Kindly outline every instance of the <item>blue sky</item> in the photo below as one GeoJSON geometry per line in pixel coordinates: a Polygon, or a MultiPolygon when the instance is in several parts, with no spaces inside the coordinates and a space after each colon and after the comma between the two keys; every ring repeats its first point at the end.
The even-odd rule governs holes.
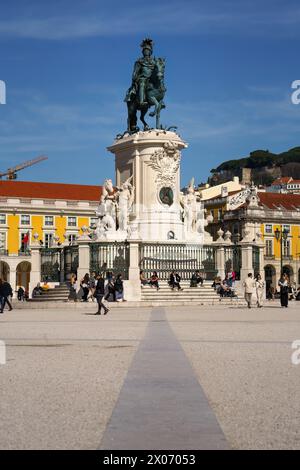
{"type": "Polygon", "coordinates": [[[162,122],[167,125],[177,125],[179,134],[190,144],[182,159],[182,184],[186,184],[193,175],[197,182],[206,180],[210,170],[225,160],[248,155],[250,151],[260,148],[278,152],[300,145],[300,107],[291,103],[291,83],[300,78],[298,43],[300,34],[300,3],[292,0],[237,1],[233,0],[159,1],[143,2],[132,0],[103,0],[0,1],[0,78],[7,84],[7,105],[0,105],[0,170],[45,153],[50,159],[20,173],[20,179],[87,184],[102,184],[104,177],[114,177],[113,156],[106,151],[116,134],[126,129],[126,106],[122,99],[130,83],[134,61],[140,56],[140,44],[142,37],[151,36],[155,44],[154,54],[166,58],[166,110],[162,111],[162,122]]]}

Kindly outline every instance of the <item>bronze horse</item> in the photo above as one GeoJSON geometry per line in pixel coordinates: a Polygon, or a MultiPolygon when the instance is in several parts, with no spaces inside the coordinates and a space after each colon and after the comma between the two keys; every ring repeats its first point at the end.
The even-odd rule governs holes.
{"type": "Polygon", "coordinates": [[[137,124],[137,111],[140,111],[140,119],[144,126],[144,130],[149,130],[150,128],[144,118],[149,109],[153,106],[156,108],[148,115],[152,117],[156,116],[156,129],[161,129],[160,120],[160,112],[165,106],[163,100],[166,90],[164,83],[165,59],[161,58],[157,58],[153,72],[148,82],[145,95],[146,97],[146,104],[141,106],[139,102],[137,93],[131,94],[130,99],[127,103],[128,111],[128,127],[127,129],[129,133],[134,133],[140,130],[137,124]]]}

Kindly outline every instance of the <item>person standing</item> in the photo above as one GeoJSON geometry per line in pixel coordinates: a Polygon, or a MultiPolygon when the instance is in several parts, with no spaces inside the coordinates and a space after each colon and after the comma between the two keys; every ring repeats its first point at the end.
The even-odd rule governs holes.
{"type": "Polygon", "coordinates": [[[0,314],[1,312],[2,314],[5,307],[6,302],[7,303],[10,312],[13,309],[11,304],[7,297],[13,297],[13,292],[10,284],[7,282],[0,279],[0,314]]]}
{"type": "Polygon", "coordinates": [[[252,273],[249,273],[247,278],[245,279],[243,283],[244,289],[245,299],[247,303],[248,308],[251,308],[251,301],[254,290],[255,284],[253,280],[253,276],[252,273]]]}
{"type": "Polygon", "coordinates": [[[255,281],[256,287],[257,305],[258,308],[260,308],[264,305],[262,305],[263,300],[264,288],[265,284],[260,275],[259,273],[256,278],[256,283],[255,281]]]}
{"type": "Polygon", "coordinates": [[[116,300],[119,301],[123,301],[123,286],[122,275],[120,274],[118,274],[114,284],[114,288],[116,293],[116,300]]]}
{"type": "Polygon", "coordinates": [[[105,292],[105,287],[104,278],[100,275],[98,276],[97,277],[97,282],[95,291],[94,296],[96,297],[98,305],[98,311],[93,315],[101,315],[101,310],[103,307],[104,311],[104,315],[108,314],[109,309],[102,303],[105,292]]]}
{"type": "Polygon", "coordinates": [[[285,272],[281,277],[278,283],[278,284],[280,287],[280,295],[281,307],[288,307],[289,287],[289,279],[287,274],[285,272]]]}

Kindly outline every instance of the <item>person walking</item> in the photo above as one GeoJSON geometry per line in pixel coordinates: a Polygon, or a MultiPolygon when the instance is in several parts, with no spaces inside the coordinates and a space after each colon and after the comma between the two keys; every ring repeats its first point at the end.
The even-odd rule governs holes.
{"type": "Polygon", "coordinates": [[[256,279],[255,285],[256,285],[257,306],[259,308],[261,308],[262,307],[264,290],[265,284],[260,275],[261,274],[257,274],[256,279]]]}
{"type": "Polygon", "coordinates": [[[289,279],[287,274],[285,273],[283,274],[282,274],[278,284],[280,288],[280,295],[281,307],[288,307],[289,287],[289,279]]]}
{"type": "Polygon", "coordinates": [[[251,301],[255,286],[252,273],[249,273],[247,278],[245,279],[243,283],[244,289],[245,299],[247,303],[248,308],[251,308],[251,301]]]}
{"type": "Polygon", "coordinates": [[[7,303],[10,312],[13,309],[11,304],[7,297],[13,297],[13,293],[11,285],[7,282],[0,279],[0,313],[3,313],[5,306],[6,302],[7,303]]]}
{"type": "Polygon", "coordinates": [[[97,282],[94,295],[97,301],[98,305],[98,311],[93,315],[101,315],[101,309],[103,308],[105,316],[108,312],[109,310],[110,309],[105,306],[103,302],[103,298],[105,293],[105,287],[104,278],[100,275],[98,276],[97,277],[97,282]]]}

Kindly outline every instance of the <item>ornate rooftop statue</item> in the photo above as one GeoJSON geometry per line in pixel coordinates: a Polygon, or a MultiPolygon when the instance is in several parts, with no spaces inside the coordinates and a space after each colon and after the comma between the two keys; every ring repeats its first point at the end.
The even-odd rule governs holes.
{"type": "Polygon", "coordinates": [[[126,94],[125,100],[128,108],[128,125],[127,129],[129,133],[134,133],[140,130],[137,125],[137,111],[140,111],[140,119],[143,124],[145,130],[150,129],[144,118],[149,109],[154,105],[154,110],[148,114],[156,117],[156,129],[161,128],[160,121],[160,112],[165,106],[163,100],[166,90],[164,82],[165,59],[153,57],[153,42],[151,38],[147,38],[142,41],[141,45],[143,57],[139,58],[135,63],[132,78],[132,83],[126,94]]]}

